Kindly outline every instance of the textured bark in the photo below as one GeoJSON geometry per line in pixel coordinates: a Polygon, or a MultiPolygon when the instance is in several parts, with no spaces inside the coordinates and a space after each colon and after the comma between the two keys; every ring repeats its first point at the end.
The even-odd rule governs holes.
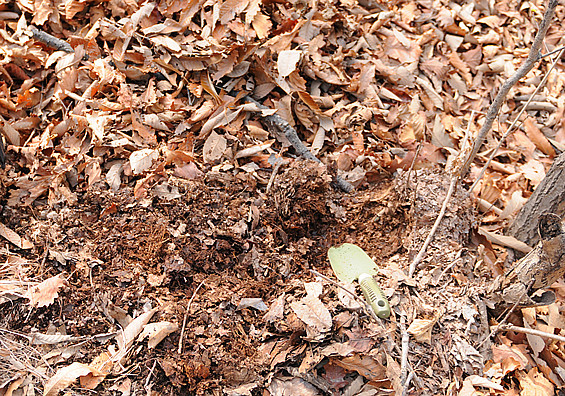
{"type": "Polygon", "coordinates": [[[555,213],[562,217],[565,212],[565,152],[558,156],[545,177],[520,211],[508,231],[509,234],[533,247],[539,240],[539,236],[537,232],[537,227],[540,217],[543,213],[550,212],[555,213]]]}
{"type": "Polygon", "coordinates": [[[551,213],[547,213],[540,216],[538,224],[538,231],[541,238],[533,250],[517,262],[513,266],[506,274],[491,285],[492,289],[488,299],[500,307],[507,307],[511,305],[525,306],[548,305],[556,299],[553,292],[547,291],[540,296],[533,293],[538,290],[546,288],[565,274],[565,226],[558,215],[551,213]]]}

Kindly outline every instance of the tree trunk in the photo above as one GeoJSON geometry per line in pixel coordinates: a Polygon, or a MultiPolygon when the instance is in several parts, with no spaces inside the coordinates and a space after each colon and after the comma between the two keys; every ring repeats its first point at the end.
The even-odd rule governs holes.
{"type": "Polygon", "coordinates": [[[544,213],[551,212],[563,217],[565,210],[565,153],[561,153],[556,159],[544,178],[518,214],[508,230],[508,234],[526,243],[531,246],[535,246],[539,240],[539,236],[537,232],[537,226],[539,222],[539,217],[544,213]]]}

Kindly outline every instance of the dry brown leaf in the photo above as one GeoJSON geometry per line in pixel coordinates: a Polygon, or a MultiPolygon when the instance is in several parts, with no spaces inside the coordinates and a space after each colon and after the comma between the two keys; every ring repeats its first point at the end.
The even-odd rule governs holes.
{"type": "Polygon", "coordinates": [[[153,161],[159,157],[159,154],[157,150],[149,149],[142,149],[131,153],[129,160],[133,174],[140,174],[152,167],[153,161]]]}
{"type": "MultiPolygon", "coordinates": [[[[504,391],[504,387],[497,383],[486,378],[475,375],[470,375],[465,381],[471,385],[473,390],[471,394],[477,394],[475,388],[476,387],[482,387],[491,389],[502,392],[504,391]]],[[[458,394],[461,396],[461,392],[458,394]]]]}
{"type": "Polygon", "coordinates": [[[235,160],[236,159],[253,156],[269,148],[276,141],[273,139],[260,144],[249,147],[246,148],[237,152],[235,156],[235,160]]]}
{"type": "Polygon", "coordinates": [[[225,137],[219,134],[214,131],[212,131],[206,140],[204,144],[203,151],[202,155],[205,163],[209,163],[218,160],[222,157],[225,152],[227,148],[227,141],[225,137]]]}
{"type": "Polygon", "coordinates": [[[95,373],[91,373],[87,375],[80,377],[80,383],[83,388],[90,389],[95,389],[106,377],[111,371],[113,367],[114,363],[111,358],[110,353],[106,352],[102,352],[101,354],[96,356],[90,364],[89,367],[97,371],[95,373]]]}
{"type": "Polygon", "coordinates": [[[219,12],[220,22],[225,25],[230,21],[237,15],[245,10],[249,4],[249,0],[227,0],[222,4],[221,4],[219,12]]]}
{"type": "Polygon", "coordinates": [[[270,21],[269,17],[260,12],[255,15],[253,20],[252,25],[259,39],[263,39],[267,37],[271,29],[272,25],[271,21],[270,21]]]}
{"type": "Polygon", "coordinates": [[[172,38],[168,36],[161,35],[159,36],[155,36],[150,38],[150,39],[154,44],[162,46],[173,52],[181,52],[182,49],[180,45],[172,38]]]}
{"type": "Polygon", "coordinates": [[[377,381],[386,379],[386,368],[371,356],[355,354],[353,355],[338,359],[339,358],[331,358],[331,362],[350,371],[355,371],[365,378],[370,381],[377,381]]]}
{"type": "Polygon", "coordinates": [[[491,242],[501,246],[510,247],[523,253],[528,253],[532,248],[523,242],[518,240],[511,236],[500,235],[490,231],[483,227],[479,227],[478,232],[481,235],[483,235],[491,242]]]}
{"type": "Polygon", "coordinates": [[[166,321],[161,322],[146,324],[142,332],[139,336],[139,340],[142,340],[147,337],[148,339],[148,347],[151,349],[158,345],[166,336],[174,332],[178,329],[178,324],[166,321]]]}
{"type": "Polygon", "coordinates": [[[266,314],[264,315],[263,320],[267,322],[277,322],[281,320],[284,316],[285,297],[287,296],[283,292],[273,303],[266,314]]]}
{"type": "Polygon", "coordinates": [[[48,380],[44,387],[43,396],[54,396],[73,383],[80,377],[90,374],[99,374],[96,370],[87,365],[77,362],[75,362],[70,365],[62,368],[57,371],[55,375],[48,380]]]}
{"type": "Polygon", "coordinates": [[[548,140],[536,124],[535,120],[528,116],[524,122],[524,126],[526,133],[528,137],[537,148],[545,154],[552,158],[555,156],[555,151],[551,145],[548,140]]]}
{"type": "Polygon", "coordinates": [[[111,166],[106,175],[106,181],[109,185],[112,191],[117,192],[121,184],[121,175],[123,172],[123,163],[116,163],[111,166]]]}
{"type": "Polygon", "coordinates": [[[27,291],[24,296],[29,299],[32,306],[43,307],[52,304],[58,296],[59,289],[67,284],[67,282],[61,273],[57,275],[49,278],[35,286],[30,287],[27,291]]]}
{"type": "Polygon", "coordinates": [[[200,132],[203,136],[207,136],[212,130],[218,127],[226,125],[233,121],[237,117],[243,108],[241,107],[235,110],[221,108],[217,110],[214,116],[210,117],[202,127],[201,132],[200,132]]]}
{"type": "MultiPolygon", "coordinates": [[[[511,217],[519,211],[528,200],[522,196],[522,191],[514,191],[510,199],[506,204],[503,211],[499,216],[500,219],[506,219],[511,217]]],[[[489,200],[490,202],[494,202],[494,200],[489,200]]]]}
{"type": "Polygon", "coordinates": [[[35,245],[26,239],[21,237],[15,232],[0,222],[0,235],[21,249],[31,249],[35,245]]]}
{"type": "Polygon", "coordinates": [[[158,308],[155,308],[151,310],[140,315],[136,318],[121,332],[116,336],[118,345],[120,352],[125,354],[127,350],[132,344],[135,339],[149,321],[158,308]]]}
{"type": "Polygon", "coordinates": [[[131,391],[132,383],[131,379],[128,376],[123,382],[119,383],[116,382],[113,386],[108,389],[111,390],[116,391],[121,393],[121,396],[127,396],[131,395],[131,391]]]}
{"type": "Polygon", "coordinates": [[[416,81],[423,89],[424,87],[425,92],[427,95],[432,101],[435,107],[436,107],[441,110],[443,110],[444,109],[443,104],[443,100],[440,95],[436,92],[434,88],[430,83],[419,77],[416,77],[416,81]]]}
{"type": "Polygon", "coordinates": [[[407,330],[408,333],[414,336],[415,340],[419,342],[431,342],[431,336],[433,327],[437,321],[437,317],[433,319],[415,319],[410,325],[407,330]]]}
{"type": "Polygon", "coordinates": [[[554,396],[554,386],[543,374],[539,372],[537,367],[533,367],[527,374],[522,371],[519,371],[516,376],[520,384],[521,391],[519,395],[526,396],[554,396]]]}
{"type": "Polygon", "coordinates": [[[3,128],[4,135],[5,135],[9,143],[15,146],[20,146],[21,142],[20,133],[9,123],[5,121],[4,122],[0,116],[0,120],[2,120],[3,128]]]}
{"type": "Polygon", "coordinates": [[[544,179],[545,175],[545,170],[543,165],[539,160],[531,159],[524,164],[519,166],[520,171],[526,179],[530,180],[533,186],[536,187],[544,179]]]}
{"type": "Polygon", "coordinates": [[[329,311],[319,299],[319,298],[313,295],[308,295],[299,301],[293,301],[290,306],[299,319],[300,319],[309,326],[321,332],[325,332],[330,330],[332,325],[332,318],[329,311]]]}
{"type": "Polygon", "coordinates": [[[298,63],[301,59],[302,51],[294,50],[285,50],[280,52],[278,57],[277,64],[278,71],[280,76],[283,77],[289,76],[296,68],[298,63]]]}

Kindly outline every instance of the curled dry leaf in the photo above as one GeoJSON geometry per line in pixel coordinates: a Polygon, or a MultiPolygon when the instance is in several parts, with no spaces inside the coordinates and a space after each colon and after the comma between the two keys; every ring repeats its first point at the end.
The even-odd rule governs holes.
{"type": "Polygon", "coordinates": [[[142,332],[139,337],[139,340],[142,340],[147,337],[148,339],[148,347],[153,348],[159,344],[166,336],[174,332],[178,329],[178,324],[166,321],[161,322],[146,324],[142,332]]]}
{"type": "Polygon", "coordinates": [[[117,360],[122,359],[126,355],[128,350],[137,336],[141,332],[143,328],[149,321],[158,308],[155,308],[151,310],[140,315],[131,322],[124,330],[117,335],[117,341],[119,349],[117,354],[119,359],[115,359],[117,360]]]}
{"type": "Polygon", "coordinates": [[[437,321],[437,317],[433,319],[415,319],[411,324],[407,330],[408,333],[414,336],[415,340],[419,342],[431,342],[431,337],[432,329],[437,321]]]}
{"type": "Polygon", "coordinates": [[[70,365],[59,369],[54,376],[49,379],[45,385],[44,389],[43,396],[54,396],[77,380],[80,377],[90,374],[98,375],[97,371],[89,366],[78,362],[75,362],[70,365]]]}
{"type": "Polygon", "coordinates": [[[523,242],[511,236],[500,235],[493,232],[488,231],[485,227],[479,227],[478,233],[485,236],[490,242],[506,247],[510,247],[523,253],[528,253],[533,249],[523,242]]]}
{"type": "Polygon", "coordinates": [[[63,278],[62,274],[60,274],[47,279],[39,284],[32,287],[26,292],[24,296],[29,299],[32,306],[42,307],[47,306],[53,303],[58,294],[59,289],[67,284],[66,280],[63,278]]]}
{"type": "Polygon", "coordinates": [[[236,153],[235,158],[236,159],[253,156],[269,148],[275,141],[274,139],[265,142],[261,144],[255,145],[244,149],[236,153]]]}

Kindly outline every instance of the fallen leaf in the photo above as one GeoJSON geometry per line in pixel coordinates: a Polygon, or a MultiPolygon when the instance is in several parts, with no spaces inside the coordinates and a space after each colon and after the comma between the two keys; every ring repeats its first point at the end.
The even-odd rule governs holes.
{"type": "Polygon", "coordinates": [[[278,57],[277,64],[278,69],[280,77],[286,77],[290,75],[296,69],[297,65],[301,58],[302,52],[297,50],[285,50],[280,52],[278,57]]]}
{"type": "Polygon", "coordinates": [[[58,294],[59,289],[67,284],[67,282],[62,275],[63,274],[58,274],[28,289],[24,296],[29,299],[32,306],[42,307],[47,306],[53,303],[58,294]]]}
{"type": "Polygon", "coordinates": [[[555,151],[544,134],[542,132],[537,125],[534,119],[528,116],[524,122],[524,126],[526,133],[528,137],[537,148],[545,154],[552,158],[555,156],[555,151]]]}
{"type": "Polygon", "coordinates": [[[250,307],[256,309],[260,311],[266,311],[268,308],[261,298],[242,298],[235,310],[239,310],[250,307]]]}
{"type": "Polygon", "coordinates": [[[158,151],[151,149],[142,149],[131,153],[129,160],[133,174],[139,174],[144,172],[150,168],[155,160],[159,157],[158,151]]]}
{"type": "Polygon", "coordinates": [[[501,246],[510,247],[523,253],[528,253],[533,249],[523,242],[511,236],[500,235],[490,231],[483,227],[479,227],[478,232],[481,235],[483,235],[491,242],[501,246]]]}
{"type": "Polygon", "coordinates": [[[532,182],[532,185],[535,187],[542,181],[545,176],[545,170],[543,165],[541,162],[534,159],[530,159],[529,161],[524,164],[519,166],[519,168],[524,177],[532,182]]]}
{"type": "Polygon", "coordinates": [[[21,237],[15,232],[0,222],[0,235],[21,249],[31,249],[35,245],[29,241],[21,237]]]}
{"type": "Polygon", "coordinates": [[[517,372],[516,378],[517,376],[520,386],[521,390],[520,394],[526,396],[554,396],[554,386],[543,374],[539,372],[537,367],[533,367],[527,374],[522,371],[517,372]]]}
{"type": "Polygon", "coordinates": [[[285,293],[282,293],[273,303],[266,314],[264,315],[263,320],[267,322],[277,322],[281,320],[284,316],[285,297],[285,293]]]}
{"type": "Polygon", "coordinates": [[[329,311],[317,297],[310,295],[308,295],[299,301],[293,301],[290,306],[299,319],[308,325],[321,332],[325,332],[330,330],[332,325],[332,318],[329,311]]]}
{"type": "Polygon", "coordinates": [[[438,319],[415,319],[410,325],[407,330],[408,333],[414,336],[415,340],[419,342],[431,342],[431,337],[432,329],[438,319]]]}
{"type": "Polygon", "coordinates": [[[331,361],[335,364],[342,367],[347,370],[351,371],[355,371],[365,378],[370,381],[377,381],[386,379],[386,367],[370,356],[355,354],[353,355],[338,359],[339,358],[331,358],[331,361]]]}
{"type": "Polygon", "coordinates": [[[80,377],[90,374],[97,374],[97,371],[87,365],[77,362],[75,362],[70,365],[60,369],[45,383],[43,396],[54,396],[73,383],[80,377]]]}
{"type": "Polygon", "coordinates": [[[203,156],[204,162],[208,163],[213,162],[220,159],[223,155],[227,148],[227,141],[225,137],[219,134],[214,131],[212,131],[206,140],[204,144],[203,151],[203,156]]]}
{"type": "Polygon", "coordinates": [[[142,332],[139,337],[139,340],[142,340],[147,337],[148,339],[148,347],[151,349],[158,345],[166,336],[174,332],[178,329],[178,324],[166,321],[161,322],[146,324],[142,332]]]}

